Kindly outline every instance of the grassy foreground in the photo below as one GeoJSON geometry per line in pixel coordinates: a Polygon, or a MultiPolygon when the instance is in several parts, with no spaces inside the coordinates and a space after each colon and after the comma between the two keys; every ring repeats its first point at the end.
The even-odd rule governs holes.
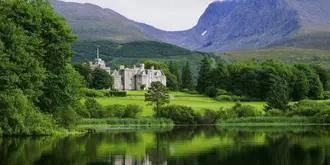
{"type": "MultiPolygon", "coordinates": [[[[199,112],[204,109],[208,109],[217,110],[221,108],[221,107],[225,108],[229,108],[233,106],[234,106],[235,102],[220,102],[216,101],[211,98],[204,96],[195,94],[191,94],[179,92],[171,92],[170,94],[171,98],[170,102],[174,105],[179,105],[188,106],[199,112]]],[[[154,114],[153,107],[151,106],[147,106],[147,104],[144,100],[144,95],[145,91],[129,91],[127,97],[119,98],[121,97],[116,97],[110,98],[106,97],[102,98],[96,98],[97,101],[104,106],[115,104],[120,104],[124,105],[133,104],[140,105],[144,110],[141,115],[141,117],[149,117],[153,115],[154,114]]],[[[259,109],[263,109],[265,105],[265,102],[245,102],[247,103],[242,103],[243,105],[247,104],[255,107],[259,109]]]]}

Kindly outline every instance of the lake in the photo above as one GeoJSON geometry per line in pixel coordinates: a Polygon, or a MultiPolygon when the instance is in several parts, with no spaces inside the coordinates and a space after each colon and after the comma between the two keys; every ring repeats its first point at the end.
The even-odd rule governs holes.
{"type": "Polygon", "coordinates": [[[325,126],[303,126],[293,127],[285,126],[283,127],[186,127],[164,128],[145,128],[137,130],[111,130],[97,131],[96,133],[55,137],[33,137],[11,138],[0,138],[0,164],[3,165],[330,165],[330,128],[325,126]]]}

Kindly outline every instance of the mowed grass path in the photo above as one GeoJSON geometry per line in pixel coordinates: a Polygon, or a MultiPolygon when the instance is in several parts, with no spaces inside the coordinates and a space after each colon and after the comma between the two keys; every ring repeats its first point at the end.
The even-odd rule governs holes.
{"type": "MultiPolygon", "coordinates": [[[[229,108],[233,106],[234,106],[235,102],[220,102],[216,101],[211,98],[205,96],[185,93],[179,92],[171,92],[170,95],[171,97],[170,104],[175,105],[179,105],[188,106],[199,112],[204,109],[208,109],[217,110],[221,108],[221,107],[225,108],[229,108]]],[[[114,97],[110,98],[104,97],[106,98],[96,98],[97,101],[104,106],[115,104],[123,104],[121,105],[136,104],[141,106],[145,109],[144,110],[141,115],[141,117],[148,117],[154,115],[153,106],[147,106],[147,102],[144,101],[144,91],[129,91],[127,97],[114,97]]],[[[255,107],[262,110],[265,105],[265,102],[247,102],[241,104],[247,104],[255,107]]]]}

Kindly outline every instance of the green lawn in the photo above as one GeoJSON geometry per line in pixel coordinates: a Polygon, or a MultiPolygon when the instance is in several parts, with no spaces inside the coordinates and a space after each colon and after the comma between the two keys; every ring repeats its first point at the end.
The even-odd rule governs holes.
{"type": "MultiPolygon", "coordinates": [[[[216,101],[211,98],[200,95],[195,95],[186,93],[178,92],[172,92],[170,93],[171,99],[171,104],[178,105],[182,105],[191,107],[195,110],[199,112],[204,109],[210,109],[217,110],[221,108],[222,107],[227,108],[231,107],[236,103],[234,102],[220,102],[216,101]]],[[[129,91],[127,97],[121,98],[115,97],[117,98],[96,98],[97,101],[104,106],[108,105],[117,104],[121,104],[125,105],[132,104],[136,104],[141,106],[145,108],[141,115],[143,117],[148,117],[153,115],[153,113],[152,106],[147,106],[147,104],[144,100],[144,91],[129,91]]],[[[261,109],[265,106],[265,102],[248,102],[242,104],[248,104],[257,108],[261,109]]]]}

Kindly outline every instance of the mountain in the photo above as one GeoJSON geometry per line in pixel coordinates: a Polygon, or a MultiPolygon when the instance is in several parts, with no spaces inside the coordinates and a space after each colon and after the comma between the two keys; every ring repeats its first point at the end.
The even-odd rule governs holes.
{"type": "Polygon", "coordinates": [[[326,49],[330,49],[330,0],[232,0],[230,1],[217,1],[210,4],[204,13],[200,18],[196,26],[189,30],[178,32],[165,32],[144,24],[139,24],[146,34],[147,33],[162,41],[193,50],[208,51],[231,51],[238,50],[255,49],[267,47],[284,46],[288,46],[308,48],[326,49]]]}
{"type": "Polygon", "coordinates": [[[80,40],[108,40],[123,43],[135,41],[159,41],[175,45],[192,50],[208,52],[226,52],[276,47],[294,47],[314,49],[326,49],[330,50],[330,0],[238,0],[216,1],[210,4],[199,20],[196,26],[188,30],[183,31],[171,32],[160,30],[149,25],[132,21],[110,9],[104,9],[95,5],[64,2],[57,0],[52,0],[52,4],[54,8],[60,15],[64,16],[72,27],[74,33],[80,36],[80,40]]]}
{"type": "Polygon", "coordinates": [[[134,22],[121,15],[110,9],[105,9],[95,5],[87,3],[83,4],[79,3],[65,2],[58,0],[51,0],[52,7],[54,8],[57,13],[65,17],[68,23],[73,29],[73,33],[78,35],[80,40],[90,39],[95,40],[109,40],[119,42],[141,41],[152,40],[156,40],[153,37],[143,32],[141,28],[134,22]]]}

